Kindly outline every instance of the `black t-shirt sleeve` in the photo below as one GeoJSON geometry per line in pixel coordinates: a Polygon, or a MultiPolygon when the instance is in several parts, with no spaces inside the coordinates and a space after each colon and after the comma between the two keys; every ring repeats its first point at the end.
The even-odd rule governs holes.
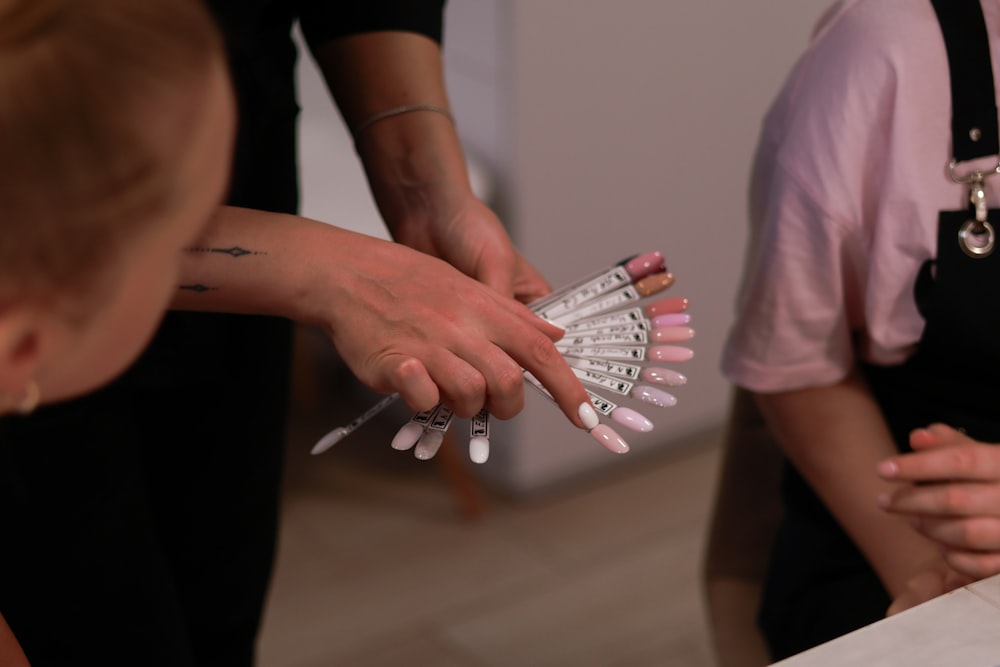
{"type": "Polygon", "coordinates": [[[440,43],[442,39],[443,13],[445,0],[300,0],[300,23],[302,31],[311,48],[315,49],[330,40],[345,36],[375,31],[394,30],[414,32],[424,35],[440,43]]]}

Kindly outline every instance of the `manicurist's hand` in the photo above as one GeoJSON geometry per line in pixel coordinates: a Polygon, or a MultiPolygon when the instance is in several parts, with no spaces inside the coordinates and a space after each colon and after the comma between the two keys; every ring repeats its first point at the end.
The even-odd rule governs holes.
{"type": "Polygon", "coordinates": [[[332,40],[313,51],[340,110],[355,135],[355,145],[380,212],[394,240],[441,259],[501,293],[527,303],[550,292],[549,284],[518,252],[497,216],[473,194],[456,123],[450,118],[439,43],[420,34],[400,31],[379,31],[332,40]],[[380,113],[413,105],[431,105],[442,111],[422,110],[396,114],[373,123],[366,122],[380,113]]]}
{"type": "Polygon", "coordinates": [[[888,458],[879,464],[877,470],[882,479],[908,484],[878,498],[879,505],[890,513],[907,516],[916,530],[939,545],[947,565],[977,580],[1000,572],[1000,447],[980,442],[947,425],[934,424],[924,429],[917,429],[911,433],[910,442],[914,452],[888,458]]]}
{"type": "Polygon", "coordinates": [[[526,306],[469,277],[443,261],[407,247],[304,218],[223,206],[195,247],[187,251],[182,271],[182,287],[174,304],[174,308],[277,315],[321,327],[328,333],[346,364],[363,383],[381,393],[399,392],[412,410],[425,410],[442,401],[462,417],[470,417],[484,406],[498,418],[510,418],[522,410],[524,398],[523,366],[542,382],[571,421],[582,428],[581,405],[592,411],[587,393],[552,343],[562,337],[562,330],[537,318],[526,306]]]}

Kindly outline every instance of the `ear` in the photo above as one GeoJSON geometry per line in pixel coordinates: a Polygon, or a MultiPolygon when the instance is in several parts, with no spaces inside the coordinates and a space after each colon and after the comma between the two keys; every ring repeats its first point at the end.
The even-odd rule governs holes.
{"type": "Polygon", "coordinates": [[[16,395],[23,391],[25,386],[37,376],[47,347],[44,343],[48,336],[46,332],[47,326],[46,321],[37,310],[25,304],[10,304],[0,310],[0,395],[16,395]]]}

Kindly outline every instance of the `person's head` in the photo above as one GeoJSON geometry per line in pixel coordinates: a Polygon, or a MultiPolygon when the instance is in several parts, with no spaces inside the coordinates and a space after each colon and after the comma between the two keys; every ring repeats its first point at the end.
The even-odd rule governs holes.
{"type": "Polygon", "coordinates": [[[0,414],[20,407],[40,387],[43,398],[53,400],[78,395],[114,378],[134,359],[151,336],[177,287],[182,248],[192,242],[221,201],[228,183],[235,121],[234,105],[220,38],[200,0],[0,0],[0,414]]]}

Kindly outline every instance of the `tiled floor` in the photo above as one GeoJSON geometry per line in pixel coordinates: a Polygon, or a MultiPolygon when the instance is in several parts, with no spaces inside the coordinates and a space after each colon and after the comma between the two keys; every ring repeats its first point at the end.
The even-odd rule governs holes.
{"type": "MultiPolygon", "coordinates": [[[[643,465],[629,474],[601,480],[543,500],[516,503],[485,492],[485,511],[477,520],[462,516],[439,462],[417,462],[412,455],[391,450],[387,443],[406,414],[370,424],[321,457],[309,457],[308,448],[325,429],[341,423],[333,412],[318,422],[299,416],[292,431],[279,559],[260,647],[260,667],[392,666],[650,666],[707,667],[711,665],[698,579],[698,566],[717,461],[716,435],[643,465]]],[[[355,406],[340,406],[349,419],[355,406]]]]}

